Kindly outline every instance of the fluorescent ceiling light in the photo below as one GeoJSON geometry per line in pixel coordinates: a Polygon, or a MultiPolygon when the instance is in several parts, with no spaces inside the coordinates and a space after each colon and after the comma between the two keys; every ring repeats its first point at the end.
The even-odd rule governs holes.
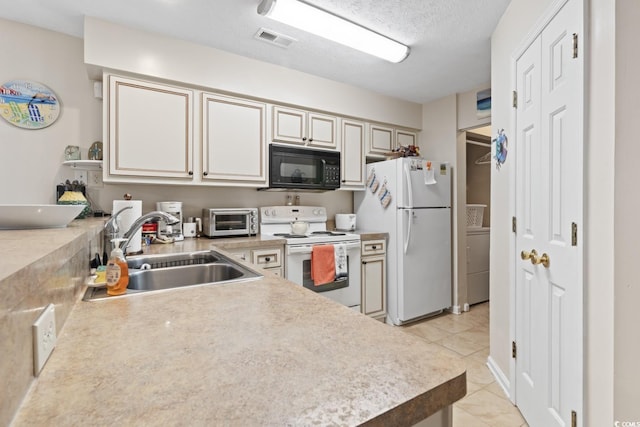
{"type": "Polygon", "coordinates": [[[408,56],[410,51],[409,47],[323,10],[297,0],[263,0],[258,7],[259,14],[330,40],[395,63],[401,62],[408,56]]]}

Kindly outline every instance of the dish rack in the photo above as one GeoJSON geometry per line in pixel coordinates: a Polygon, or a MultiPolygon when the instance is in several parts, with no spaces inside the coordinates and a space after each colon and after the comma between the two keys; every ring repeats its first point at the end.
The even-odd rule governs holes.
{"type": "Polygon", "coordinates": [[[482,227],[484,211],[487,205],[481,204],[466,204],[467,222],[467,228],[480,228],[482,227]]]}

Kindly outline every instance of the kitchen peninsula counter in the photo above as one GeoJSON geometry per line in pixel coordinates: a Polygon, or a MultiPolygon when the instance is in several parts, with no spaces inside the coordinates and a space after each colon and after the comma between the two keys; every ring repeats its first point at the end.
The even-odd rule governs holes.
{"type": "MultiPolygon", "coordinates": [[[[447,407],[466,394],[466,377],[464,363],[426,341],[362,315],[284,279],[266,273],[263,278],[246,282],[202,286],[76,303],[59,336],[57,346],[38,380],[34,382],[13,422],[14,427],[28,425],[357,425],[412,425],[447,407]]],[[[171,252],[208,246],[216,240],[197,239],[186,243],[160,246],[171,252]]]]}

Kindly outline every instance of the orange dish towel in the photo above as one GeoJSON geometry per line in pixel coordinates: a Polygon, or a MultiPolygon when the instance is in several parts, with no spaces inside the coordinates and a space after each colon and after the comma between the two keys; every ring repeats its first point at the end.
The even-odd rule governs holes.
{"type": "Polygon", "coordinates": [[[335,264],[334,245],[317,245],[312,247],[311,262],[311,277],[314,282],[314,286],[317,286],[335,281],[335,264]]]}

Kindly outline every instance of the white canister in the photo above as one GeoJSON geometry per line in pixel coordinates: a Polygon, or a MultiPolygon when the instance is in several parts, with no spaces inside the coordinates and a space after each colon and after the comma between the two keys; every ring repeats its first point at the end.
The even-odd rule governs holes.
{"type": "Polygon", "coordinates": [[[337,230],[348,231],[354,231],[356,228],[356,214],[335,214],[335,226],[337,230]]]}

